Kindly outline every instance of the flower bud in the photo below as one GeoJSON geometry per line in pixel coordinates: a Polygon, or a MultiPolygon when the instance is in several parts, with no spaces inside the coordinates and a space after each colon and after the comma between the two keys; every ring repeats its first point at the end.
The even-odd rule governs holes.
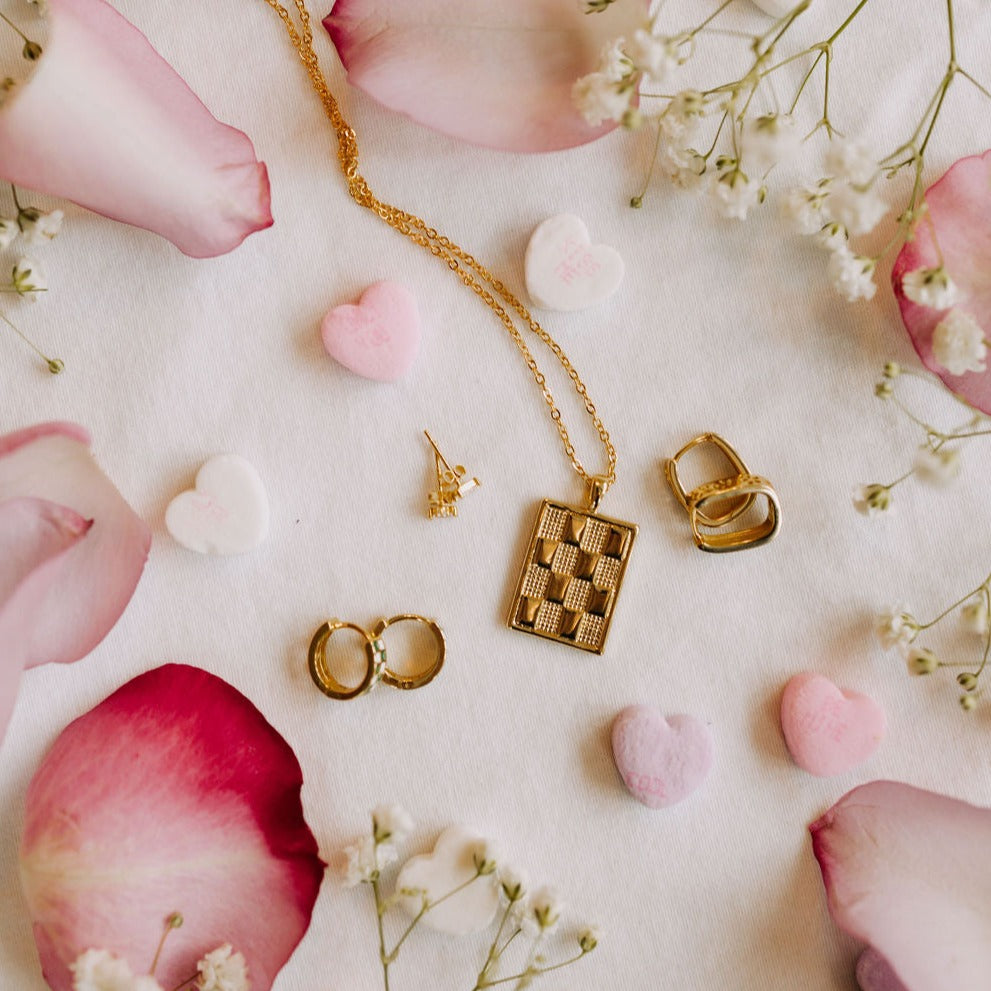
{"type": "Polygon", "coordinates": [[[910,673],[921,676],[931,674],[941,665],[933,651],[923,647],[912,647],[907,658],[907,663],[910,673]]]}
{"type": "Polygon", "coordinates": [[[960,696],[959,703],[964,712],[969,712],[975,709],[977,704],[977,698],[971,694],[960,696]]]}
{"type": "Polygon", "coordinates": [[[596,947],[601,936],[600,930],[595,926],[590,926],[585,929],[579,934],[578,941],[582,953],[588,953],[593,951],[596,947]]]}
{"type": "Polygon", "coordinates": [[[957,682],[966,692],[971,692],[976,689],[978,682],[978,678],[976,674],[969,672],[962,672],[957,677],[957,682]]]}

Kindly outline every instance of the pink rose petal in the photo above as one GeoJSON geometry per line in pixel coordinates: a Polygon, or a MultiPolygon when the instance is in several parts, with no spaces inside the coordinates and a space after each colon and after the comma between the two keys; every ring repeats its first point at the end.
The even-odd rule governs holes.
{"type": "Polygon", "coordinates": [[[166,237],[188,256],[205,257],[228,253],[252,232],[271,225],[266,167],[258,161],[248,136],[217,121],[172,68],[156,52],[142,33],[102,0],[49,0],[50,34],[36,72],[0,108],[0,175],[13,183],[70,200],[106,216],[147,229],[166,237]]]}
{"type": "Polygon", "coordinates": [[[197,959],[226,942],[246,956],[252,991],[267,991],[307,929],[323,873],[314,838],[304,820],[300,801],[301,769],[289,746],[247,699],[221,679],[189,665],[167,665],[138,676],[64,730],[38,769],[27,793],[20,873],[45,977],[54,991],[70,991],[69,963],[88,948],[101,948],[127,959],[135,973],[147,972],[168,916],[178,910],[185,924],[169,936],[155,976],[166,990],[195,973],[197,959]]]}
{"type": "Polygon", "coordinates": [[[856,978],[861,991],[909,991],[899,979],[883,956],[869,946],[859,957],[856,968],[856,978]]]}
{"type": "Polygon", "coordinates": [[[97,466],[89,450],[89,435],[77,425],[52,423],[41,425],[0,437],[0,502],[13,498],[34,497],[65,506],[94,523],[89,533],[64,556],[57,575],[48,583],[36,616],[19,612],[9,638],[0,640],[0,665],[7,651],[15,650],[25,667],[54,661],[65,663],[83,658],[106,636],[129,602],[144,567],[150,545],[151,533],[97,466]]]}
{"type": "Polygon", "coordinates": [[[578,78],[595,70],[603,45],[639,25],[648,5],[618,3],[603,14],[585,15],[576,0],[338,0],[324,22],[353,84],[387,107],[441,132],[486,147],[529,152],[563,149],[586,143],[607,133],[612,127],[589,127],[572,103],[571,88],[578,78]]]}
{"type": "Polygon", "coordinates": [[[962,294],[955,305],[975,319],[987,336],[991,338],[991,150],[980,156],[967,157],[957,162],[924,194],[929,213],[916,223],[914,239],[904,245],[893,267],[892,280],[904,324],[923,363],[943,380],[952,391],[985,413],[991,413],[991,366],[987,372],[967,372],[959,376],[952,375],[934,359],[932,344],[933,331],[947,313],[914,303],[905,296],[902,287],[902,278],[914,270],[939,267],[941,250],[947,272],[962,294]],[[934,228],[938,242],[933,237],[934,228]]]}
{"type": "Polygon", "coordinates": [[[0,738],[1,742],[15,702],[18,684],[24,664],[22,631],[24,626],[39,622],[43,606],[53,584],[57,582],[60,569],[66,553],[86,535],[92,523],[73,511],[45,500],[29,498],[13,498],[0,502],[0,738]]]}
{"type": "Polygon", "coordinates": [[[814,852],[822,871],[830,913],[840,928],[868,944],[890,964],[891,975],[915,991],[979,991],[989,986],[991,962],[991,810],[895,782],[875,781],[852,790],[810,827],[814,852]]]}

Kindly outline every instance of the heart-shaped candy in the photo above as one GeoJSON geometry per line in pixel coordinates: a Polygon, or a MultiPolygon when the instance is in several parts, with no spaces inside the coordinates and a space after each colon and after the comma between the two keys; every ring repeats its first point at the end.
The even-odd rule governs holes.
{"type": "Polygon", "coordinates": [[[322,320],[321,334],[325,349],[335,360],[360,376],[377,381],[392,382],[400,378],[409,370],[417,354],[421,336],[420,320],[415,299],[408,289],[394,282],[382,281],[366,288],[357,305],[344,304],[331,309],[322,320]]]}
{"type": "MultiPolygon", "coordinates": [[[[396,890],[413,889],[424,892],[429,902],[437,901],[476,875],[475,854],[487,844],[456,825],[442,831],[431,854],[415,856],[404,864],[396,879],[396,890]]],[[[494,875],[482,876],[423,916],[421,924],[440,932],[455,935],[465,935],[482,931],[491,923],[499,907],[499,894],[494,875]]],[[[405,897],[401,903],[406,911],[414,916],[420,911],[423,903],[421,895],[405,897]]]]}
{"type": "Polygon", "coordinates": [[[170,502],[165,515],[166,527],[175,540],[187,548],[204,554],[231,555],[249,551],[263,542],[268,532],[269,520],[269,506],[264,486],[255,468],[246,460],[238,455],[224,454],[215,456],[206,461],[197,473],[194,489],[182,492],[170,502]]]}
{"type": "Polygon", "coordinates": [[[604,245],[592,245],[585,225],[580,218],[570,214],[559,214],[542,222],[532,234],[525,255],[525,279],[529,296],[535,305],[551,310],[570,311],[583,309],[605,300],[615,293],[622,281],[625,270],[623,259],[614,248],[604,245]]]}
{"type": "Polygon", "coordinates": [[[658,709],[644,705],[633,705],[622,710],[614,721],[612,729],[612,744],[614,760],[625,785],[632,795],[649,808],[663,808],[681,801],[697,789],[709,773],[713,758],[713,747],[711,735],[706,725],[690,715],[676,715],[665,718],[658,709]]]}
{"type": "Polygon", "coordinates": [[[841,774],[867,760],[878,747],[885,734],[886,718],[884,711],[874,700],[860,693],[840,689],[827,678],[810,671],[793,676],[786,685],[781,702],[780,721],[786,744],[796,764],[811,774],[824,777],[841,774]]]}

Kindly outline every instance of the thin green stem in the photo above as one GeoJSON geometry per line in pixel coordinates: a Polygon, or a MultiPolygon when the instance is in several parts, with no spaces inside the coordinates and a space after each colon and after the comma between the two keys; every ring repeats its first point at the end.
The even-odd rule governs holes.
{"type": "Polygon", "coordinates": [[[914,467],[891,482],[884,485],[884,488],[891,490],[902,483],[915,474],[916,470],[914,467]]]}
{"type": "Polygon", "coordinates": [[[635,196],[631,198],[630,205],[635,208],[642,206],[643,199],[651,182],[658,157],[661,139],[661,131],[660,124],[657,124],[656,131],[657,131],[649,166],[644,178],[641,189],[635,196]]]}
{"type": "Polygon", "coordinates": [[[388,955],[388,962],[393,963],[401,947],[423,917],[428,913],[475,882],[481,875],[477,873],[473,876],[433,902],[425,902],[419,911],[401,935],[393,949],[388,955]]]}
{"type": "MultiPolygon", "coordinates": [[[[794,113],[798,102],[805,88],[824,54],[824,50],[820,49],[819,53],[806,73],[797,91],[788,111],[789,114],[794,113]]],[[[810,51],[804,54],[811,54],[811,49],[810,51]]]]}
{"type": "Polygon", "coordinates": [[[979,678],[987,663],[989,655],[991,652],[991,593],[986,582],[983,587],[983,591],[986,615],[989,619],[988,626],[985,636],[985,646],[981,662],[974,676],[979,678]]]}
{"type": "Polygon", "coordinates": [[[692,38],[709,25],[713,21],[727,8],[736,1],[734,0],[726,0],[710,15],[706,18],[696,27],[685,34],[685,38],[692,38]]]}
{"type": "Polygon", "coordinates": [[[389,970],[390,960],[386,953],[385,946],[382,904],[378,878],[374,878],[371,882],[374,897],[378,932],[380,961],[383,967],[384,991],[389,991],[389,970]]]}
{"type": "Polygon", "coordinates": [[[958,67],[956,71],[973,85],[987,98],[991,99],[991,92],[969,73],[963,69],[958,67]]]}
{"type": "Polygon", "coordinates": [[[192,975],[173,987],[170,991],[178,991],[192,983],[199,977],[199,972],[192,975]]]}
{"type": "Polygon", "coordinates": [[[958,600],[944,610],[931,621],[920,625],[920,631],[931,628],[956,609],[982,591],[987,589],[989,582],[991,582],[991,575],[983,583],[970,591],[958,600]]]}
{"type": "Polygon", "coordinates": [[[499,959],[498,943],[512,910],[514,903],[509,901],[502,916],[496,933],[487,953],[485,961],[476,979],[476,983],[472,991],[479,991],[483,987],[483,983],[488,977],[489,972],[499,959]]]}
{"type": "Polygon", "coordinates": [[[49,357],[43,352],[14,324],[2,313],[0,313],[0,320],[4,323],[11,329],[37,354],[44,360],[52,374],[59,374],[64,368],[64,363],[59,359],[54,359],[49,357]]]}
{"type": "Polygon", "coordinates": [[[579,960],[587,954],[583,951],[572,957],[557,964],[544,967],[532,967],[519,973],[492,981],[487,982],[480,987],[486,988],[533,976],[540,976],[550,972],[555,971],[570,965],[579,960]]]}
{"type": "Polygon", "coordinates": [[[870,0],[861,0],[848,16],[826,41],[826,45],[831,45],[846,29],[859,14],[870,0]]]}
{"type": "Polygon", "coordinates": [[[956,60],[955,32],[954,19],[953,0],[946,0],[947,6],[948,33],[949,39],[949,57],[951,65],[955,64],[956,60]]]}
{"type": "Polygon", "coordinates": [[[18,196],[16,184],[11,183],[11,190],[14,204],[19,216],[23,212],[23,208],[18,196]]]}
{"type": "Polygon", "coordinates": [[[1,12],[0,13],[0,18],[23,39],[25,43],[30,43],[30,40],[24,33],[11,19],[1,12]]]}

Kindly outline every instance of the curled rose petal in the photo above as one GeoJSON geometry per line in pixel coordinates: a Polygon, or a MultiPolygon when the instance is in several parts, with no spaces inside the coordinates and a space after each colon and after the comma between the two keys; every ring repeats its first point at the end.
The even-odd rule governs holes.
{"type": "Polygon", "coordinates": [[[35,74],[0,107],[0,175],[13,183],[70,200],[113,219],[143,227],[171,240],[183,252],[197,258],[227,253],[251,233],[272,224],[266,167],[257,161],[252,143],[244,133],[217,121],[172,68],[156,52],[142,33],[102,0],[48,0],[50,34],[35,74]]]}
{"type": "Polygon", "coordinates": [[[861,991],[909,991],[899,979],[883,956],[871,947],[867,947],[859,958],[856,967],[856,978],[861,991]]]}
{"type": "Polygon", "coordinates": [[[585,15],[577,0],[420,0],[397,3],[393,0],[338,0],[324,21],[352,84],[386,106],[442,133],[487,147],[528,152],[568,148],[594,140],[612,128],[588,126],[572,102],[571,89],[577,79],[595,70],[601,50],[613,38],[631,32],[645,18],[646,4],[617,3],[601,14],[585,15]]]}
{"type": "Polygon", "coordinates": [[[0,437],[0,501],[31,496],[65,506],[94,524],[87,534],[62,559],[56,575],[48,576],[43,597],[37,604],[37,610],[14,612],[9,636],[0,638],[0,665],[18,661],[27,667],[54,661],[68,663],[84,657],[106,636],[130,601],[146,561],[151,538],[150,531],[97,466],[89,450],[89,436],[81,427],[51,422],[0,437]]]}
{"type": "Polygon", "coordinates": [[[70,991],[69,964],[86,949],[101,948],[127,960],[135,973],[147,973],[169,916],[181,912],[183,925],[169,935],[155,974],[162,987],[172,989],[195,973],[198,959],[227,943],[246,957],[252,991],[267,991],[307,929],[323,872],[315,841],[301,814],[301,769],[290,747],[247,699],[223,680],[189,665],[167,665],[138,676],[64,730],[36,772],[27,792],[20,872],[45,977],[55,991],[70,991]]]}
{"type": "Polygon", "coordinates": [[[894,991],[893,977],[909,988],[930,991],[960,991],[987,987],[991,963],[991,810],[895,782],[875,781],[852,790],[810,827],[814,852],[822,872],[830,913],[839,927],[867,943],[889,965],[890,973],[877,975],[888,982],[867,986],[872,991],[894,991]]]}
{"type": "Polygon", "coordinates": [[[893,267],[892,280],[904,324],[923,363],[943,380],[952,391],[982,411],[991,414],[991,370],[954,374],[937,360],[933,344],[934,331],[948,313],[911,301],[904,292],[903,280],[911,272],[938,268],[942,262],[958,293],[953,309],[973,320],[987,339],[991,334],[991,150],[982,155],[960,159],[925,194],[927,212],[916,222],[913,239],[904,245],[893,267]]]}
{"type": "Polygon", "coordinates": [[[59,570],[65,555],[89,530],[91,522],[69,509],[44,500],[29,498],[14,498],[0,501],[0,742],[3,736],[15,701],[18,683],[24,665],[22,632],[25,625],[37,623],[50,589],[58,580],[59,570]]]}

